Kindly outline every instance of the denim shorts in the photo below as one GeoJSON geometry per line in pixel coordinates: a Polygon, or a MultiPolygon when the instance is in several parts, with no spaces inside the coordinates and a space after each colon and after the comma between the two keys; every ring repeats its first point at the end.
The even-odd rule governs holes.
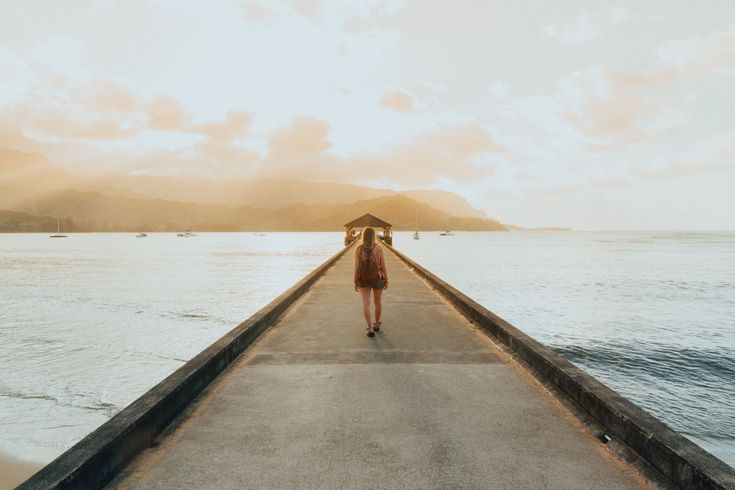
{"type": "Polygon", "coordinates": [[[361,288],[384,289],[385,285],[384,280],[382,279],[377,279],[377,280],[369,282],[364,282],[362,281],[358,282],[358,286],[361,288]]]}

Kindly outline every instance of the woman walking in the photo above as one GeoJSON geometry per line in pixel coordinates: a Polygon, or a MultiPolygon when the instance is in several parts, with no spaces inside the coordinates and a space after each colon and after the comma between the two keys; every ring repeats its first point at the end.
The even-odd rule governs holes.
{"type": "Polygon", "coordinates": [[[382,307],[381,301],[382,291],[388,287],[388,276],[382,246],[377,243],[374,228],[367,227],[362,230],[362,243],[355,249],[354,282],[354,289],[360,292],[362,300],[363,312],[366,321],[368,337],[374,337],[376,331],[380,330],[381,323],[380,319],[382,307]],[[371,321],[370,301],[371,291],[375,302],[375,322],[371,321]]]}

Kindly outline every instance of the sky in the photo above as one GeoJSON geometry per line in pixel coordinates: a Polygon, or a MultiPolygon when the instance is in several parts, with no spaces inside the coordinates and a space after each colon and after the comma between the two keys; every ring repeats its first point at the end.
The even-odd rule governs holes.
{"type": "Polygon", "coordinates": [[[237,0],[64,1],[4,0],[0,4],[0,146],[42,153],[55,163],[72,170],[231,179],[290,178],[321,182],[341,182],[398,189],[423,188],[452,190],[500,221],[528,226],[565,226],[577,229],[735,229],[735,2],[729,0],[563,1],[448,1],[321,0],[259,1],[237,0]]]}

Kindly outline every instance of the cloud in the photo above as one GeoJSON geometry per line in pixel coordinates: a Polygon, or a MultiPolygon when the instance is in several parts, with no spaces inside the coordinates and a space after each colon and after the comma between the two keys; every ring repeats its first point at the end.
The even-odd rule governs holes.
{"type": "Polygon", "coordinates": [[[258,4],[252,3],[246,4],[241,6],[241,7],[245,15],[248,20],[255,23],[259,23],[263,22],[268,15],[268,11],[262,6],[258,4]]]}
{"type": "Polygon", "coordinates": [[[489,133],[480,125],[472,123],[440,129],[433,132],[420,135],[416,138],[397,146],[385,154],[358,158],[354,162],[358,172],[371,180],[407,184],[427,184],[444,179],[465,183],[483,179],[493,172],[487,161],[480,163],[478,158],[492,154],[507,156],[507,151],[495,142],[489,133]]]}
{"type": "Polygon", "coordinates": [[[457,182],[471,182],[488,176],[492,170],[487,161],[478,160],[493,155],[505,158],[508,154],[506,149],[496,143],[486,129],[474,123],[453,126],[422,134],[396,145],[385,152],[351,157],[337,155],[332,152],[332,143],[329,139],[330,126],[326,122],[312,118],[298,118],[288,127],[274,132],[269,139],[268,153],[260,165],[259,174],[268,177],[283,177],[313,180],[361,182],[376,182],[400,184],[429,184],[445,179],[457,182]]]}
{"type": "Polygon", "coordinates": [[[143,104],[143,100],[136,94],[125,86],[109,81],[98,81],[92,84],[73,86],[69,91],[70,99],[92,111],[110,113],[131,113],[140,110],[143,104]]]}
{"type": "Polygon", "coordinates": [[[563,44],[570,45],[581,45],[601,36],[602,32],[605,28],[616,24],[624,20],[628,16],[624,7],[599,13],[591,14],[583,14],[578,16],[570,23],[564,24],[554,23],[546,26],[543,31],[546,36],[563,44]]]}
{"type": "Polygon", "coordinates": [[[321,6],[321,0],[290,0],[290,3],[295,12],[302,16],[313,19],[316,18],[319,13],[321,6]]]}
{"type": "MultiPolygon", "coordinates": [[[[660,94],[666,88],[716,74],[735,75],[735,23],[725,30],[712,33],[707,36],[666,42],[657,51],[656,61],[651,69],[636,71],[595,68],[582,72],[576,72],[563,83],[571,83],[581,95],[581,99],[563,112],[564,118],[591,138],[602,139],[612,143],[630,143],[659,137],[668,133],[684,119],[673,109],[674,103],[669,102],[660,94]]],[[[601,149],[605,146],[593,143],[590,149],[601,149]]]]}
{"type": "Polygon", "coordinates": [[[416,110],[413,98],[409,94],[402,90],[394,90],[387,93],[380,99],[379,103],[381,106],[397,112],[406,113],[410,113],[416,110]]]}
{"type": "Polygon", "coordinates": [[[549,25],[544,28],[544,34],[548,37],[559,41],[564,44],[581,44],[590,40],[599,35],[599,32],[587,16],[581,16],[575,19],[573,25],[561,26],[558,24],[553,24],[549,25]]]}
{"type": "Polygon", "coordinates": [[[12,100],[25,94],[29,86],[38,82],[39,75],[33,68],[14,52],[4,46],[0,45],[0,105],[4,102],[12,100]]]}
{"type": "Polygon", "coordinates": [[[347,160],[332,153],[333,143],[329,140],[330,125],[322,120],[310,117],[300,117],[293,120],[288,127],[277,130],[270,134],[268,141],[268,151],[259,164],[256,177],[300,179],[311,181],[348,181],[354,178],[354,172],[347,160]]]}
{"type": "Polygon", "coordinates": [[[188,122],[190,118],[186,113],[180,103],[176,100],[170,97],[164,96],[158,96],[146,106],[146,114],[148,118],[148,124],[149,128],[172,131],[186,131],[188,122]]]}
{"type": "MultiPolygon", "coordinates": [[[[538,196],[557,197],[606,190],[617,191],[652,184],[656,185],[670,181],[688,182],[700,176],[719,174],[729,174],[735,176],[735,136],[732,132],[698,145],[703,148],[692,148],[684,154],[672,156],[664,156],[645,162],[636,162],[626,167],[624,172],[600,175],[581,181],[572,182],[568,179],[559,184],[550,187],[546,181],[536,189],[528,192],[538,196]]],[[[717,181],[727,181],[727,175],[722,175],[717,181]]],[[[685,189],[689,186],[685,185],[681,189],[685,189]]]]}
{"type": "Polygon", "coordinates": [[[595,69],[584,73],[574,73],[570,82],[580,94],[578,103],[572,105],[563,112],[564,118],[591,138],[616,143],[629,143],[635,141],[646,140],[662,134],[663,129],[651,129],[655,124],[646,125],[664,112],[664,105],[638,88],[642,85],[635,77],[624,74],[595,69]]]}
{"type": "Polygon", "coordinates": [[[686,39],[671,40],[662,44],[656,51],[659,68],[651,75],[657,80],[678,81],[691,77],[697,77],[714,73],[728,73],[732,75],[735,68],[735,22],[725,30],[714,32],[706,36],[697,36],[686,39]]]}
{"type": "Polygon", "coordinates": [[[268,158],[274,161],[283,162],[289,162],[308,161],[315,157],[320,157],[331,148],[332,144],[328,138],[329,126],[326,122],[313,118],[303,117],[293,120],[288,128],[276,131],[270,136],[268,147],[269,153],[268,158]]]}
{"type": "Polygon", "coordinates": [[[19,134],[23,134],[29,140],[56,142],[63,140],[97,141],[126,140],[137,134],[140,129],[139,124],[126,115],[109,115],[99,112],[93,112],[82,110],[77,104],[68,104],[63,101],[54,101],[41,105],[36,105],[21,103],[6,107],[2,116],[12,121],[19,134]]]}
{"type": "Polygon", "coordinates": [[[260,154],[243,144],[242,140],[248,139],[250,126],[253,118],[251,114],[244,112],[229,112],[223,121],[212,122],[193,126],[193,132],[206,136],[195,148],[194,159],[201,160],[197,163],[204,168],[210,165],[213,171],[221,177],[249,175],[255,170],[255,166],[260,159],[260,154]]]}
{"type": "Polygon", "coordinates": [[[501,80],[495,80],[489,84],[487,92],[494,97],[502,99],[508,97],[508,89],[507,85],[501,80]]]}
{"type": "MultiPolygon", "coordinates": [[[[506,150],[495,142],[487,130],[477,123],[454,124],[413,136],[382,151],[374,150],[368,154],[348,156],[336,154],[330,136],[333,127],[327,122],[315,117],[298,117],[291,120],[288,126],[269,132],[264,152],[255,150],[254,143],[259,136],[252,133],[253,114],[242,111],[229,111],[220,120],[199,121],[175,98],[165,95],[145,97],[120,84],[103,81],[74,85],[65,83],[34,88],[29,95],[15,101],[10,111],[3,111],[2,126],[16,128],[12,135],[5,134],[2,141],[50,154],[54,160],[71,161],[96,167],[103,161],[109,167],[96,170],[126,169],[140,173],[185,174],[224,177],[283,177],[316,180],[362,182],[367,181],[400,184],[434,183],[443,180],[468,182],[487,176],[491,172],[487,158],[493,155],[506,158],[506,150]]],[[[409,110],[412,99],[406,92],[396,91],[387,98],[394,110],[409,110]]]]}
{"type": "Polygon", "coordinates": [[[198,132],[207,136],[212,139],[221,140],[229,140],[241,138],[247,135],[253,116],[247,112],[237,111],[232,111],[227,113],[225,119],[221,121],[206,123],[195,126],[198,132]]]}
{"type": "Polygon", "coordinates": [[[630,180],[633,182],[654,182],[711,173],[730,172],[735,171],[735,161],[732,154],[728,158],[717,162],[676,162],[654,169],[635,169],[633,173],[635,178],[630,180]]]}
{"type": "Polygon", "coordinates": [[[278,18],[285,19],[294,14],[300,17],[314,21],[318,20],[322,9],[322,4],[321,0],[288,0],[284,2],[251,1],[246,3],[237,3],[237,5],[248,21],[257,24],[261,23],[268,19],[278,18]]]}
{"type": "MultiPolygon", "coordinates": [[[[2,105],[0,144],[50,154],[54,160],[65,162],[89,162],[97,167],[101,161],[111,167],[116,165],[140,171],[146,168],[169,174],[174,170],[223,177],[251,174],[260,157],[257,152],[248,147],[252,114],[240,111],[230,111],[220,120],[199,122],[174,98],[162,95],[150,99],[142,96],[122,85],[106,81],[94,81],[76,85],[52,82],[34,85],[28,93],[10,103],[2,105]],[[167,138],[172,142],[167,145],[160,145],[167,138]],[[171,136],[155,136],[163,132],[171,136]]],[[[101,172],[110,169],[96,168],[101,172]]]]}

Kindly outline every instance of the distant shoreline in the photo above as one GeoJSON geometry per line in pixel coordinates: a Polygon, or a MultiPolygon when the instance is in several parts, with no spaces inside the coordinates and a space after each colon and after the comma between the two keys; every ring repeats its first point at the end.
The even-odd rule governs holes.
{"type": "MultiPolygon", "coordinates": [[[[336,230],[281,229],[273,230],[216,230],[200,229],[192,228],[193,233],[251,233],[255,234],[262,233],[344,233],[344,229],[336,230]]],[[[183,230],[157,230],[135,229],[133,230],[105,230],[61,231],[62,234],[72,235],[94,233],[139,233],[174,234],[181,233],[183,230]]],[[[452,233],[477,232],[505,233],[515,231],[529,232],[540,231],[573,231],[569,229],[546,230],[534,229],[504,230],[472,230],[452,229],[452,233]]],[[[0,234],[56,234],[55,230],[47,231],[0,231],[0,234]]],[[[436,229],[432,230],[418,230],[419,233],[439,233],[445,231],[445,229],[436,229]]],[[[411,233],[417,230],[412,229],[402,229],[398,230],[394,229],[392,232],[411,233]]]]}

